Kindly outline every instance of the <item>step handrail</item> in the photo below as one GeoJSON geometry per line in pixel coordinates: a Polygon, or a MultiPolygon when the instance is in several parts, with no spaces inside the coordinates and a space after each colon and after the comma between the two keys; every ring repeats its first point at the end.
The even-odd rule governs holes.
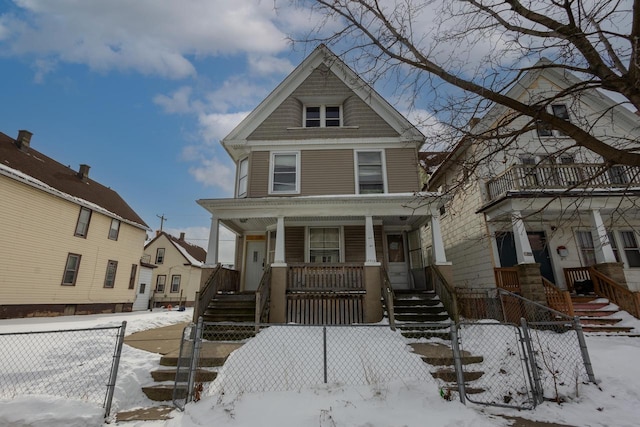
{"type": "Polygon", "coordinates": [[[443,305],[453,320],[457,323],[459,322],[459,311],[457,297],[455,289],[446,280],[436,265],[431,265],[425,268],[430,270],[432,275],[432,283],[435,291],[443,305]]]}
{"type": "Polygon", "coordinates": [[[591,266],[590,273],[594,286],[594,292],[599,296],[606,298],[611,302],[635,317],[640,319],[640,293],[632,291],[622,286],[609,277],[596,270],[596,269],[591,266]]]}
{"type": "Polygon", "coordinates": [[[387,271],[384,267],[380,269],[381,273],[381,291],[387,310],[390,328],[394,331],[396,330],[395,323],[395,316],[394,303],[395,295],[390,282],[387,271]]]}
{"type": "Polygon", "coordinates": [[[196,293],[193,318],[193,322],[197,323],[198,319],[203,315],[210,302],[217,293],[222,290],[235,291],[239,290],[239,271],[225,268],[219,263],[215,265],[215,266],[202,290],[196,293]]]}
{"type": "Polygon", "coordinates": [[[547,305],[553,309],[561,312],[571,317],[574,317],[574,309],[572,300],[569,292],[561,289],[547,279],[542,276],[542,282],[544,287],[547,305]]]}
{"type": "Polygon", "coordinates": [[[267,266],[264,271],[259,285],[255,293],[256,302],[255,309],[255,316],[256,330],[259,324],[267,320],[268,312],[268,305],[270,298],[271,272],[270,266],[267,266]]]}

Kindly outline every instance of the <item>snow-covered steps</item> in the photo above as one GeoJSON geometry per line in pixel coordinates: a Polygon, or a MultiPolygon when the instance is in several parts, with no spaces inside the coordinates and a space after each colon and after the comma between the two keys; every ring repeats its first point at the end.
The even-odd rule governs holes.
{"type": "Polygon", "coordinates": [[[394,293],[394,309],[396,326],[400,329],[405,337],[414,339],[438,337],[445,340],[449,340],[449,332],[448,328],[450,319],[449,315],[437,296],[434,292],[421,291],[417,290],[396,290],[394,293]],[[443,327],[424,327],[419,325],[426,323],[441,323],[443,327]]]}
{"type": "Polygon", "coordinates": [[[629,333],[634,328],[617,325],[623,320],[618,315],[620,311],[605,298],[600,298],[596,295],[572,295],[574,314],[579,317],[582,325],[583,331],[593,333],[629,333]]]}

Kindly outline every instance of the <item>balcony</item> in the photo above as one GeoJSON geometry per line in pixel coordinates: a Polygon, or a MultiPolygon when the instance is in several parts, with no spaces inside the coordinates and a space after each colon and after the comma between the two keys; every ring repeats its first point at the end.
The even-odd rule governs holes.
{"type": "Polygon", "coordinates": [[[515,165],[496,177],[489,180],[486,185],[489,201],[492,201],[510,191],[553,190],[582,189],[597,189],[626,188],[630,186],[640,186],[640,167],[617,165],[611,167],[604,164],[577,164],[548,164],[526,165],[515,165]]]}

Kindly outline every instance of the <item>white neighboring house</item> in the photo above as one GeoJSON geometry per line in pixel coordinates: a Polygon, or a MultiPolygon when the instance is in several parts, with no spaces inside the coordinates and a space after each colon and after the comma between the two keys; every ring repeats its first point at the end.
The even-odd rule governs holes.
{"type": "Polygon", "coordinates": [[[196,292],[200,291],[202,271],[202,267],[206,258],[206,252],[202,247],[185,242],[185,233],[181,233],[179,238],[162,231],[157,231],[154,239],[145,244],[144,254],[148,256],[151,263],[157,267],[153,271],[151,283],[154,289],[151,296],[153,307],[166,306],[193,306],[196,292]]]}
{"type": "MultiPolygon", "coordinates": [[[[442,233],[448,258],[456,267],[453,271],[454,285],[463,288],[495,287],[503,267],[533,267],[525,274],[536,274],[563,289],[571,289],[574,280],[588,277],[575,274],[592,266],[619,284],[632,290],[640,290],[640,208],[640,168],[608,164],[592,152],[576,145],[572,139],[540,122],[531,130],[519,136],[507,149],[499,150],[497,142],[473,137],[493,128],[510,113],[504,106],[494,106],[481,120],[472,122],[471,136],[463,138],[429,178],[426,188],[431,191],[453,192],[454,196],[441,212],[442,233]],[[491,151],[495,152],[480,163],[476,161],[491,151]]],[[[546,99],[551,100],[540,106],[556,116],[591,128],[593,133],[613,144],[637,146],[640,141],[640,117],[596,90],[585,92],[579,97],[557,96],[562,89],[579,82],[575,76],[552,67],[527,72],[508,92],[508,96],[530,104],[546,99]]],[[[537,278],[538,286],[522,292],[534,300],[545,300],[542,279],[537,278]]],[[[514,129],[523,129],[529,119],[521,116],[510,125],[514,129]]],[[[423,239],[428,247],[430,234],[428,228],[423,239]]]]}

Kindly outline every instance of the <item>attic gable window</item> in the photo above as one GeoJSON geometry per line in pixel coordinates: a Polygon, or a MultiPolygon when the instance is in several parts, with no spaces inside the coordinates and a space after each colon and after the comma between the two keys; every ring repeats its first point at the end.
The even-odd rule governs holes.
{"type": "Polygon", "coordinates": [[[304,110],[304,126],[308,128],[329,127],[340,127],[342,124],[342,110],[340,105],[317,105],[315,106],[306,106],[304,110]]]}
{"type": "MultiPolygon", "coordinates": [[[[567,106],[566,104],[551,104],[551,113],[555,116],[566,121],[570,121],[570,118],[567,106]]],[[[540,137],[550,137],[554,136],[554,132],[549,124],[539,120],[536,124],[537,126],[537,135],[540,137]]],[[[560,131],[555,130],[555,136],[562,137],[566,135],[560,131]]]]}

